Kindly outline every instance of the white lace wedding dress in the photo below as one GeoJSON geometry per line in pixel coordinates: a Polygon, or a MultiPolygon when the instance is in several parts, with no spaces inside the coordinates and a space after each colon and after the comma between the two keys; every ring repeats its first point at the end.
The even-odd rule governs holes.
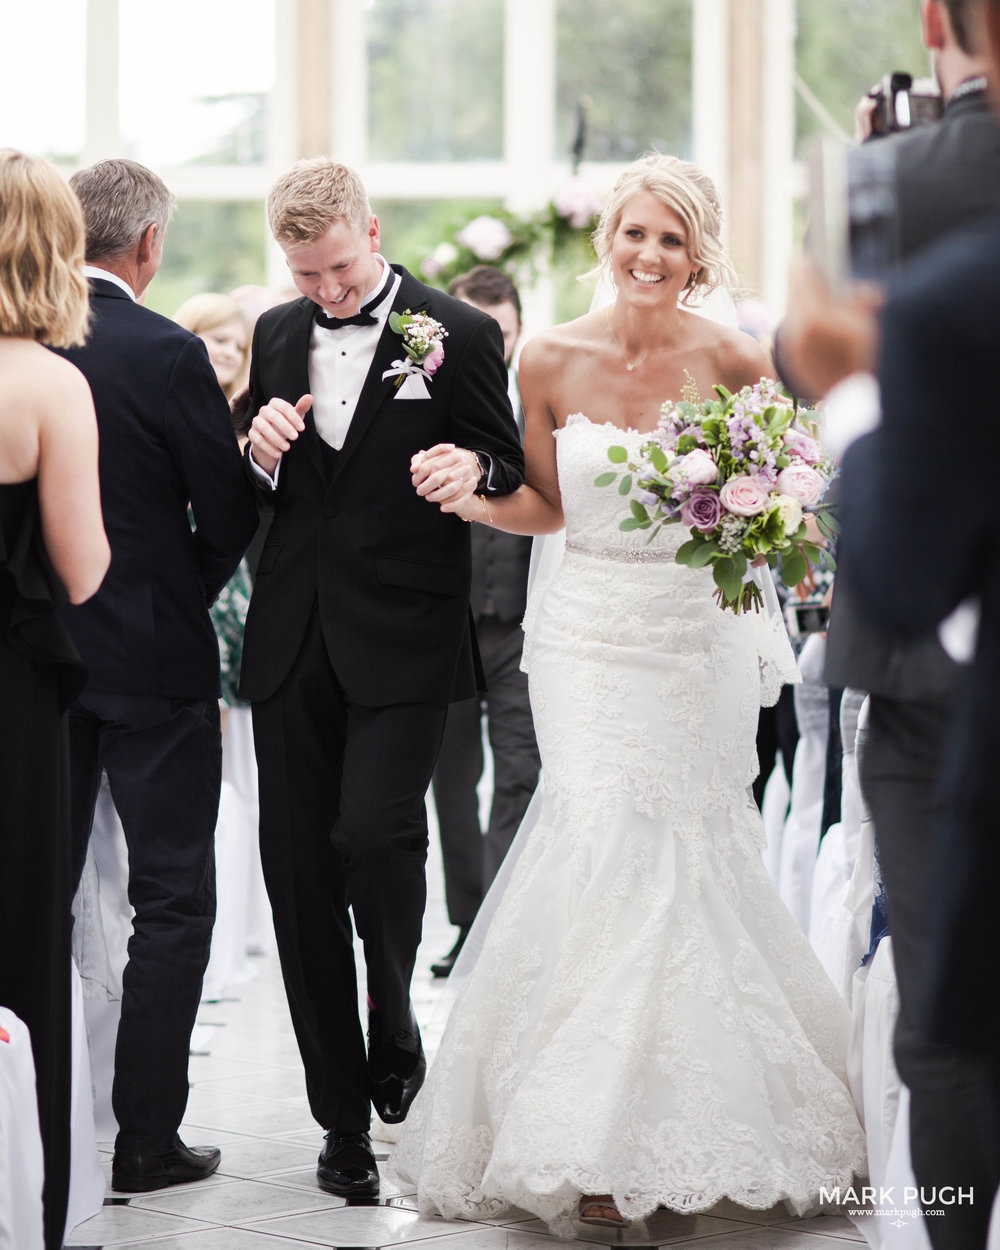
{"type": "Polygon", "coordinates": [[[574,415],[557,435],[557,460],[567,528],[566,554],[557,574],[528,612],[526,654],[545,785],[541,814],[514,868],[476,962],[454,1006],[440,1049],[391,1160],[399,1175],[417,1184],[420,1208],[452,1217],[491,1218],[514,1206],[533,1213],[564,1233],[581,1194],[611,1193],[625,1217],[642,1218],[661,1204],[680,1211],[704,1210],[726,1196],[747,1207],[765,1208],[784,1198],[797,1212],[817,1203],[820,1187],[846,1186],[865,1169],[865,1141],[843,1076],[849,1013],[767,879],[758,854],[762,826],[748,789],[756,767],[755,732],[761,685],[754,622],[717,608],[710,574],[677,566],[671,557],[687,531],[673,526],[647,546],[644,532],[621,533],[624,502],[615,488],[594,488],[612,442],[638,449],[639,436],[574,415]]]}

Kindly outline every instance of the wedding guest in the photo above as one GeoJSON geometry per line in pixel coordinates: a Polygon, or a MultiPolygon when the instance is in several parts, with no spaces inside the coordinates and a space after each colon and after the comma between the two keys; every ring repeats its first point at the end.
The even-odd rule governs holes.
{"type": "Polygon", "coordinates": [[[103,586],[89,604],[63,611],[63,619],[89,669],[89,682],[70,710],[74,875],[82,874],[102,771],[106,772],[128,847],[130,900],[136,913],[124,976],[112,1098],[119,1128],[112,1165],[112,1187],[136,1193],[203,1178],[216,1171],[221,1157],[218,1148],[190,1149],[177,1137],[188,1095],[188,1048],[208,956],[215,905],[213,843],[220,789],[219,652],[208,608],[234,571],[257,525],[253,494],[244,476],[229,411],[201,339],[137,303],[159,268],[173,197],[158,176],[131,160],[104,160],[70,179],[85,212],[92,326],[87,346],[63,349],[91,383],[101,435],[100,478],[113,564],[103,586]]]}
{"type": "MultiPolygon", "coordinates": [[[[448,976],[462,948],[481,901],[512,841],[538,781],[539,761],[528,698],[527,678],[520,668],[531,539],[481,526],[472,527],[472,573],[471,604],[486,687],[485,694],[450,705],[433,785],[443,856],[446,901],[449,920],[459,932],[452,950],[430,967],[435,978],[448,976]],[[478,786],[484,770],[482,728],[485,719],[492,756],[492,796],[485,831],[480,826],[478,786]]],[[[523,439],[524,421],[512,359],[521,331],[521,300],[516,286],[502,270],[481,264],[450,282],[448,293],[495,318],[502,330],[512,406],[519,435],[523,439]]]]}
{"type": "Polygon", "coordinates": [[[200,338],[205,344],[210,362],[228,401],[247,383],[249,362],[249,327],[245,316],[237,302],[229,296],[213,293],[201,293],[186,300],[173,316],[176,322],[200,338]]]}
{"type": "Polygon", "coordinates": [[[65,1232],[69,1178],[71,1051],[70,938],[71,873],[67,706],[85,682],[85,669],[54,611],[58,599],[81,603],[96,592],[111,560],[100,508],[97,428],[90,391],[80,371],[42,347],[81,345],[88,327],[87,287],[83,276],[84,226],[78,202],[56,171],[45,162],[6,148],[0,151],[0,506],[0,822],[0,1003],[13,1011],[30,1029],[44,1157],[44,1236],[47,1250],[60,1250],[65,1232]]]}
{"type": "Polygon", "coordinates": [[[495,319],[421,283],[379,255],[380,228],[357,173],[326,158],[300,161],[276,180],[268,195],[268,220],[302,298],[262,314],[254,332],[250,383],[250,469],[274,504],[274,520],[257,569],[245,638],[241,693],[251,701],[260,780],[261,848],[281,962],[313,1114],[327,1134],[316,1175],[321,1188],[350,1197],[376,1195],[380,1181],[368,1134],[372,1104],[384,1122],[401,1122],[422,1081],[426,1065],[409,994],[424,907],[427,832],[425,802],[450,701],[474,696],[476,677],[468,602],[470,575],[469,526],[424,505],[410,487],[410,459],[420,448],[447,441],[426,469],[447,496],[513,490],[523,478],[523,457],[510,412],[500,330],[495,319]],[[359,1013],[350,910],[364,945],[369,999],[367,1056],[359,1013]],[[412,309],[430,321],[400,322],[412,309]]]}

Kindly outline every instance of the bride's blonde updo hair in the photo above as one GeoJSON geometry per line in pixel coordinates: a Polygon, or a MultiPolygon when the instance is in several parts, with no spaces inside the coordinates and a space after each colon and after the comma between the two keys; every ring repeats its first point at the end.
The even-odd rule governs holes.
{"type": "Polygon", "coordinates": [[[682,303],[690,302],[692,294],[702,298],[718,286],[730,287],[735,279],[735,273],[721,246],[722,212],[717,189],[712,179],[696,165],[672,156],[650,153],[638,159],[625,169],[611,189],[592,239],[601,268],[610,280],[610,252],[613,238],[620,224],[625,206],[638,193],[647,190],[682,221],[687,238],[687,249],[692,263],[698,266],[682,297],[682,303]]]}

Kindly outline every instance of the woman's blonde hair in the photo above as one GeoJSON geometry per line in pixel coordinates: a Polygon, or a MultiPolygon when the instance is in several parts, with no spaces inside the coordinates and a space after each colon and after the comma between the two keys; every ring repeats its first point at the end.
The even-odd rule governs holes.
{"type": "Polygon", "coordinates": [[[690,259],[698,268],[681,299],[686,303],[694,292],[702,297],[718,286],[731,286],[736,275],[721,245],[722,212],[717,189],[712,179],[696,165],[672,156],[650,153],[638,159],[624,170],[611,190],[592,238],[601,269],[609,271],[612,240],[621,222],[625,206],[638,192],[647,191],[678,216],[684,225],[690,259]]]}
{"type": "Polygon", "coordinates": [[[38,340],[59,348],[80,345],[85,341],[89,314],[89,290],[83,274],[85,230],[81,206],[69,186],[48,162],[11,149],[0,149],[0,335],[38,340]]]}
{"type": "Polygon", "coordinates": [[[228,295],[213,293],[203,293],[191,297],[182,304],[174,315],[173,320],[186,329],[199,336],[234,321],[240,322],[247,333],[240,369],[234,382],[224,389],[228,399],[244,382],[249,360],[250,346],[250,328],[245,314],[237,302],[228,295]]]}

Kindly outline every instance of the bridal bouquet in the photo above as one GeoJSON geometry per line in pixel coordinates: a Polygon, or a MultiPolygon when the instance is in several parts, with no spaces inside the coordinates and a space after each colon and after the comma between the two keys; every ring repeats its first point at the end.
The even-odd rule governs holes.
{"type": "Polygon", "coordinates": [[[631,463],[624,447],[612,446],[608,458],[622,468],[601,474],[594,484],[603,487],[617,482],[620,494],[629,496],[629,516],[621,522],[621,530],[649,529],[651,541],[660,527],[679,523],[689,528],[691,537],[676,553],[676,562],[696,568],[712,565],[718,605],[737,613],[761,607],[761,591],[747,576],[749,563],[763,559],[772,568],[781,556],[781,576],[786,587],[797,585],[820,558],[820,549],[807,538],[806,512],[814,513],[820,532],[829,537],[834,532],[830,514],[821,502],[835,469],[801,416],[772,380],[764,379],[734,395],[718,385],[715,399],[664,403],[657,428],[640,450],[638,463],[631,463]]]}

